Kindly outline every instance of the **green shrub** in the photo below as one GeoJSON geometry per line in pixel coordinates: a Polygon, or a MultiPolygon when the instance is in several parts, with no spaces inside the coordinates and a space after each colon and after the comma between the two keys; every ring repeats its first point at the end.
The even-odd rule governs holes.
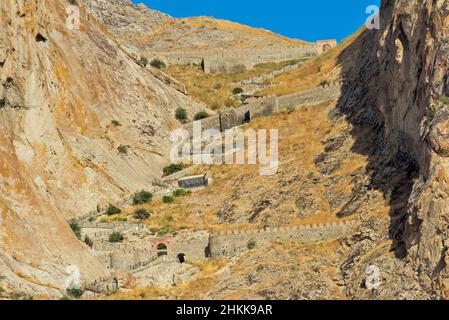
{"type": "Polygon", "coordinates": [[[248,250],[251,250],[255,248],[256,247],[256,243],[255,240],[250,240],[247,244],[247,245],[248,250]]]}
{"type": "Polygon", "coordinates": [[[189,119],[187,117],[187,113],[186,109],[180,107],[176,109],[175,113],[175,117],[178,121],[185,122],[189,119]]]}
{"type": "Polygon", "coordinates": [[[147,66],[149,61],[148,60],[147,58],[142,56],[140,59],[141,64],[146,67],[147,66]]]}
{"type": "Polygon", "coordinates": [[[88,221],[92,223],[93,222],[95,222],[97,218],[93,216],[91,217],[89,217],[88,221]]]}
{"type": "Polygon", "coordinates": [[[135,219],[142,220],[148,219],[151,215],[147,210],[143,209],[139,209],[135,211],[134,216],[135,219]]]}
{"type": "Polygon", "coordinates": [[[115,126],[117,127],[121,126],[120,122],[116,120],[112,120],[111,123],[115,126]]]}
{"type": "Polygon", "coordinates": [[[122,242],[124,239],[124,237],[122,233],[120,232],[113,232],[109,237],[109,242],[114,243],[122,242]]]}
{"type": "Polygon", "coordinates": [[[215,104],[211,106],[211,110],[215,111],[221,108],[220,107],[218,104],[215,104]]]}
{"type": "Polygon", "coordinates": [[[166,67],[166,64],[162,61],[159,59],[153,59],[150,64],[153,68],[154,67],[158,69],[161,69],[166,67]]]}
{"type": "Polygon", "coordinates": [[[196,121],[204,119],[209,117],[209,114],[205,111],[201,111],[199,112],[194,116],[194,120],[196,121]]]}
{"type": "Polygon", "coordinates": [[[182,189],[178,189],[173,192],[173,196],[178,197],[185,196],[191,194],[191,191],[189,190],[182,189]]]}
{"type": "Polygon", "coordinates": [[[66,291],[68,295],[74,298],[79,299],[84,294],[84,290],[83,290],[80,288],[68,288],[66,291]]]}
{"type": "Polygon", "coordinates": [[[173,196],[164,196],[162,200],[163,200],[164,203],[168,204],[173,203],[175,199],[174,198],[173,196]]]}
{"type": "Polygon", "coordinates": [[[233,94],[235,95],[243,93],[245,91],[241,88],[239,86],[238,88],[234,88],[232,91],[233,94]]]}
{"type": "Polygon", "coordinates": [[[121,209],[118,208],[112,205],[110,205],[106,212],[107,215],[111,215],[120,214],[122,212],[121,209]]]}
{"type": "Polygon", "coordinates": [[[171,228],[165,227],[162,228],[156,231],[156,236],[158,237],[162,237],[168,234],[172,233],[170,229],[171,228]]]}
{"type": "Polygon", "coordinates": [[[122,145],[117,148],[117,149],[119,153],[124,154],[126,155],[128,152],[128,146],[126,146],[122,145]]]}
{"type": "Polygon", "coordinates": [[[329,86],[330,86],[330,82],[327,80],[322,80],[319,85],[320,86],[324,88],[324,87],[329,86]]]}
{"type": "Polygon", "coordinates": [[[77,221],[73,220],[72,219],[69,223],[70,226],[73,232],[74,232],[78,239],[81,239],[81,228],[77,221]]]}
{"type": "Polygon", "coordinates": [[[134,205],[138,205],[150,202],[152,199],[153,195],[149,192],[145,191],[141,191],[135,195],[133,199],[133,203],[134,205]]]}
{"type": "Polygon", "coordinates": [[[112,219],[113,221],[118,222],[126,222],[129,220],[126,218],[116,217],[112,219]]]}
{"type": "Polygon", "coordinates": [[[164,168],[163,170],[164,176],[168,176],[175,173],[183,170],[183,165],[181,164],[170,164],[170,165],[164,168]]]}
{"type": "Polygon", "coordinates": [[[449,105],[449,97],[443,95],[443,96],[440,97],[440,101],[444,104],[445,104],[449,105]]]}

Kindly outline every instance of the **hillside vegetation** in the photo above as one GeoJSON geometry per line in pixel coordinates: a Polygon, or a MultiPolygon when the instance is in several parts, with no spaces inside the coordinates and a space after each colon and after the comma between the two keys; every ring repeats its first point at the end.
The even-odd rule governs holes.
{"type": "Polygon", "coordinates": [[[278,95],[283,95],[295,93],[311,89],[320,85],[323,80],[332,83],[338,80],[341,71],[338,59],[343,51],[349,47],[359,37],[363,30],[362,28],[360,30],[346,39],[335,48],[332,49],[327,52],[308,61],[297,69],[287,72],[276,77],[272,81],[272,86],[258,93],[264,95],[269,95],[273,94],[278,95]]]}
{"type": "Polygon", "coordinates": [[[227,74],[205,74],[200,66],[186,65],[188,66],[175,65],[164,68],[164,72],[170,75],[179,81],[186,85],[189,95],[197,101],[205,103],[209,108],[214,109],[233,106],[239,106],[241,101],[233,98],[233,89],[241,87],[241,81],[276,70],[280,69],[285,66],[296,63],[298,61],[287,61],[279,63],[267,63],[256,65],[254,69],[245,71],[227,74]]]}

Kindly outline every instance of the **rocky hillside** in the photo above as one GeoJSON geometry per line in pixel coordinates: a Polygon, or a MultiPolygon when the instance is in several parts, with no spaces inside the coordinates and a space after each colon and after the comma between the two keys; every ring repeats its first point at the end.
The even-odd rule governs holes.
{"type": "MultiPolygon", "coordinates": [[[[255,166],[197,167],[197,173],[211,172],[215,180],[211,187],[165,203],[160,198],[141,206],[152,213],[146,223],[157,231],[202,230],[216,231],[291,226],[349,220],[356,222],[350,235],[334,241],[311,244],[275,243],[270,247],[249,246],[246,253],[228,260],[209,261],[195,267],[199,273],[189,281],[170,289],[142,288],[119,293],[111,298],[294,299],[410,299],[449,298],[449,220],[447,216],[449,185],[449,128],[449,1],[387,0],[382,2],[380,30],[362,30],[337,49],[306,63],[298,70],[277,78],[266,92],[282,94],[294,92],[291,83],[305,89],[318,86],[323,79],[342,86],[338,100],[258,119],[249,125],[253,128],[280,129],[280,166],[277,175],[261,178],[255,166]],[[381,285],[377,291],[366,288],[368,266],[379,267],[381,285]]],[[[129,195],[133,191],[147,188],[168,162],[169,131],[181,125],[174,119],[174,110],[181,105],[191,116],[203,107],[162,79],[163,75],[143,66],[138,60],[143,51],[235,46],[294,46],[302,44],[263,31],[207,18],[178,20],[126,0],[81,0],[81,30],[69,30],[66,25],[67,0],[3,0],[0,5],[0,288],[15,296],[24,293],[40,297],[60,295],[66,279],[66,266],[75,265],[81,269],[83,281],[91,281],[109,273],[75,236],[67,224],[67,220],[129,195]]],[[[132,209],[126,209],[115,218],[131,218],[132,209]]]]}
{"type": "Polygon", "coordinates": [[[48,1],[9,0],[0,2],[0,208],[0,275],[8,279],[7,286],[32,293],[52,293],[64,283],[66,265],[78,264],[87,280],[105,273],[102,268],[78,242],[65,221],[69,218],[83,214],[138,190],[149,187],[153,178],[160,177],[162,167],[168,163],[169,131],[180,125],[174,118],[174,110],[181,105],[191,114],[203,109],[188,97],[157,79],[148,71],[122,51],[113,36],[84,11],[81,12],[81,30],[69,30],[66,26],[66,0],[48,1]]]}
{"type": "Polygon", "coordinates": [[[296,47],[302,45],[306,42],[286,38],[263,29],[257,29],[228,21],[215,19],[207,17],[201,17],[181,19],[176,19],[156,11],[152,10],[141,4],[137,5],[132,4],[130,0],[81,0],[92,15],[109,27],[119,39],[122,44],[132,51],[147,57],[152,57],[154,52],[199,50],[204,49],[231,48],[242,47],[246,48],[265,47],[296,47]]]}
{"type": "Polygon", "coordinates": [[[363,113],[350,112],[353,121],[381,125],[385,144],[379,143],[379,149],[386,154],[398,154],[407,153],[412,159],[411,166],[419,169],[419,173],[410,177],[411,188],[405,212],[398,227],[398,236],[404,247],[406,258],[411,262],[418,272],[420,284],[436,297],[448,298],[449,293],[448,244],[448,221],[447,216],[448,200],[448,165],[447,124],[449,120],[449,60],[449,1],[416,1],[382,1],[382,30],[373,35],[375,45],[361,61],[356,61],[357,73],[349,72],[345,80],[347,92],[353,92],[352,100],[365,108],[363,113]],[[352,80],[355,74],[363,85],[357,86],[352,80]]]}
{"type": "MultiPolygon", "coordinates": [[[[331,52],[328,57],[336,62],[323,61],[337,83],[342,83],[342,92],[335,106],[315,107],[312,121],[306,109],[283,118],[269,119],[270,123],[287,131],[291,128],[305,128],[288,134],[295,142],[281,142],[281,171],[270,183],[260,181],[246,169],[231,168],[215,173],[220,195],[209,200],[201,193],[202,207],[195,207],[195,218],[215,218],[222,224],[251,224],[286,225],[297,219],[301,221],[342,218],[358,219],[359,224],[354,234],[338,242],[314,246],[291,247],[279,245],[269,249],[257,249],[232,261],[213,275],[204,276],[176,291],[158,293],[173,298],[242,298],[264,298],[304,298],[409,299],[448,298],[448,195],[447,124],[449,120],[448,43],[449,1],[382,1],[381,30],[365,30],[342,48],[336,57],[331,52]],[[368,266],[379,267],[381,284],[378,290],[368,290],[365,284],[368,266]],[[282,145],[290,148],[288,153],[293,159],[282,158],[282,145]],[[295,255],[302,250],[313,260],[306,261],[295,255]],[[290,279],[311,279],[315,281],[302,280],[299,288],[290,279]],[[321,141],[322,149],[313,143],[309,150],[310,141],[321,141]],[[221,197],[220,204],[223,210],[217,209],[216,198],[221,197]],[[318,120],[320,115],[326,115],[327,120],[318,120]]],[[[318,71],[322,63],[313,60],[303,68],[315,66],[318,71]]],[[[254,126],[267,127],[267,122],[256,122],[254,126]]],[[[176,211],[172,206],[171,214],[176,217],[176,211]]],[[[190,206],[199,201],[192,199],[190,206]]],[[[144,297],[146,292],[137,291],[144,297]]]]}

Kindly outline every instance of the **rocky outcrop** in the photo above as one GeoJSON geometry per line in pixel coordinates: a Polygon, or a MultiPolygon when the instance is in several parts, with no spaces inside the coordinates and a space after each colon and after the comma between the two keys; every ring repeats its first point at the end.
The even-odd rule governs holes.
{"type": "MultiPolygon", "coordinates": [[[[339,102],[340,110],[354,125],[369,128],[371,132],[376,134],[376,151],[369,154],[371,165],[372,185],[391,196],[391,179],[375,184],[376,178],[385,173],[385,161],[396,164],[408,158],[409,165],[402,166],[405,171],[401,170],[406,176],[412,188],[408,191],[403,187],[402,195],[407,195],[407,201],[400,224],[392,223],[392,230],[405,252],[405,259],[417,272],[420,286],[434,297],[449,298],[448,241],[449,237],[448,200],[448,136],[447,127],[449,119],[445,97],[449,94],[449,31],[449,1],[400,1],[386,0],[381,3],[381,30],[366,30],[353,47],[359,46],[352,62],[346,59],[352,55],[349,49],[340,56],[344,76],[343,92],[339,102]],[[413,175],[415,167],[419,167],[419,175],[413,175]]],[[[353,130],[359,152],[365,152],[362,147],[364,136],[353,130]]],[[[392,216],[397,215],[400,210],[392,210],[392,216]]]]}
{"type": "Polygon", "coordinates": [[[0,2],[0,260],[0,274],[3,288],[41,294],[58,295],[66,279],[65,267],[75,265],[80,268],[83,280],[89,281],[105,274],[105,269],[75,237],[65,220],[75,217],[122,198],[127,194],[150,187],[152,179],[160,176],[161,168],[168,163],[169,132],[180,125],[174,118],[174,110],[181,105],[192,115],[203,108],[178,91],[157,78],[122,51],[110,31],[90,17],[81,7],[81,30],[70,30],[66,26],[68,0],[8,0],[0,2]]]}

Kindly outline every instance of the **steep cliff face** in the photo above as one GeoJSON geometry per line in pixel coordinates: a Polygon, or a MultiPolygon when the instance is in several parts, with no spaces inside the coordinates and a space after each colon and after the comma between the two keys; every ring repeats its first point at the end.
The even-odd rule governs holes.
{"type": "MultiPolygon", "coordinates": [[[[366,30],[357,42],[357,58],[348,63],[342,54],[343,76],[343,93],[339,103],[340,109],[354,125],[369,127],[377,134],[375,155],[371,156],[372,185],[390,195],[388,180],[376,184],[376,179],[382,174],[388,160],[395,165],[406,160],[409,164],[404,170],[411,187],[408,191],[401,191],[407,200],[403,215],[399,209],[391,207],[392,225],[390,231],[403,252],[399,256],[404,256],[417,273],[420,286],[435,297],[449,297],[448,241],[449,237],[448,159],[449,83],[449,1],[436,0],[430,1],[386,0],[381,3],[381,30],[366,30]]],[[[363,136],[359,136],[357,140],[362,141],[363,136]]],[[[407,189],[404,182],[402,188],[407,189]]]]}
{"type": "Polygon", "coordinates": [[[448,297],[449,289],[447,262],[449,258],[447,251],[449,235],[448,228],[449,219],[448,180],[448,139],[449,103],[444,97],[449,96],[449,1],[384,1],[382,18],[383,27],[378,53],[380,64],[379,70],[380,98],[378,105],[385,119],[385,134],[397,149],[405,146],[418,163],[421,171],[415,182],[408,204],[408,217],[404,238],[408,255],[416,266],[423,286],[431,290],[438,296],[448,297]]]}
{"type": "Polygon", "coordinates": [[[157,79],[120,49],[112,35],[81,9],[81,30],[71,30],[66,27],[68,0],[5,0],[0,3],[0,268],[2,278],[8,285],[35,293],[53,293],[62,286],[67,264],[77,264],[87,280],[104,274],[104,270],[77,241],[67,224],[66,219],[86,213],[137,190],[151,187],[152,178],[160,176],[161,168],[168,163],[169,139],[170,130],[181,125],[174,119],[174,110],[181,105],[191,114],[203,109],[180,92],[157,79]]]}

